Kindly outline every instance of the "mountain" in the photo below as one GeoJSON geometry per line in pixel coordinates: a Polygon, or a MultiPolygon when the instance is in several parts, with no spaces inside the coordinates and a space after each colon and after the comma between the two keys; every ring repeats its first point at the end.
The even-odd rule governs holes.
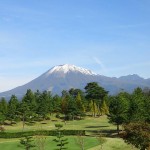
{"type": "Polygon", "coordinates": [[[13,94],[14,94],[19,97],[20,97],[26,93],[27,89],[30,89],[34,91],[40,90],[38,91],[43,91],[45,90],[50,91],[54,94],[61,94],[62,90],[68,90],[71,88],[79,88],[83,90],[87,83],[92,82],[97,82],[108,91],[109,91],[109,94],[115,94],[119,92],[119,91],[123,89],[124,91],[131,92],[137,87],[141,87],[142,88],[146,87],[150,87],[150,79],[146,79],[142,78],[137,75],[133,75],[123,76],[119,78],[114,77],[112,78],[93,73],[92,71],[73,65],[66,64],[64,65],[55,66],[40,76],[28,83],[24,85],[20,86],[8,91],[0,93],[0,97],[9,97],[13,94]]]}

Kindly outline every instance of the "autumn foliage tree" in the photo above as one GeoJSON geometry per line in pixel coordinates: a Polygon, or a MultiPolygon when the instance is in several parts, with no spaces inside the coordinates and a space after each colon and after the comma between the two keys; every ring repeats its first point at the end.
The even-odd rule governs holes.
{"type": "Polygon", "coordinates": [[[124,132],[125,130],[124,136],[124,140],[128,143],[133,145],[141,150],[149,150],[150,148],[150,124],[146,123],[141,123],[137,122],[139,123],[131,123],[124,125],[124,132]]]}

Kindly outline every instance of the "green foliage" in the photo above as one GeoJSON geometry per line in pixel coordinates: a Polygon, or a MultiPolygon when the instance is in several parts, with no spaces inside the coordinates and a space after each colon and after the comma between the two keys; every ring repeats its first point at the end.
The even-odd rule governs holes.
{"type": "Polygon", "coordinates": [[[55,95],[52,100],[52,105],[54,114],[55,113],[60,113],[61,111],[61,98],[57,95],[55,95]]]}
{"type": "Polygon", "coordinates": [[[19,102],[16,96],[14,95],[12,95],[8,103],[8,108],[7,119],[13,121],[11,120],[15,120],[18,116],[18,112],[19,102]]]}
{"type": "Polygon", "coordinates": [[[67,94],[67,96],[62,97],[61,110],[62,113],[66,115],[68,110],[68,103],[70,98],[67,94]]]}
{"type": "Polygon", "coordinates": [[[111,124],[112,123],[116,125],[117,125],[117,131],[119,135],[119,125],[120,125],[126,122],[127,118],[127,113],[128,105],[127,101],[128,102],[126,98],[126,93],[122,93],[122,92],[117,95],[119,96],[113,96],[110,100],[109,109],[109,113],[108,118],[111,124]]]}
{"type": "Polygon", "coordinates": [[[105,89],[101,87],[97,84],[99,83],[93,82],[89,83],[88,83],[85,88],[86,92],[86,98],[92,100],[92,99],[96,100],[100,100],[104,98],[107,94],[108,92],[104,90],[105,89]]]}
{"type": "Polygon", "coordinates": [[[85,137],[79,134],[78,136],[77,134],[76,141],[77,144],[81,150],[85,150],[85,137]]]}
{"type": "Polygon", "coordinates": [[[68,149],[64,146],[68,144],[68,140],[66,137],[65,139],[63,133],[60,129],[64,126],[61,124],[57,124],[54,126],[58,129],[56,129],[57,135],[55,139],[53,141],[57,143],[57,147],[59,147],[55,150],[59,150],[68,149]]]}
{"type": "MultiPolygon", "coordinates": [[[[41,134],[47,136],[55,136],[57,135],[57,131],[55,130],[36,130],[38,131],[34,131],[18,132],[0,132],[0,138],[21,138],[26,136],[30,136],[41,135],[41,134]]],[[[80,134],[85,135],[85,130],[62,130],[63,135],[78,135],[78,133],[82,133],[80,134]]]]}
{"type": "Polygon", "coordinates": [[[94,117],[96,116],[96,110],[95,106],[98,106],[100,111],[101,107],[101,105],[104,98],[108,93],[108,92],[104,90],[105,89],[101,87],[97,84],[99,83],[93,82],[90,83],[88,83],[85,87],[86,98],[91,101],[92,99],[93,107],[92,105],[93,109],[94,117]]]}
{"type": "Polygon", "coordinates": [[[78,93],[75,99],[76,101],[77,109],[79,117],[80,116],[84,116],[85,110],[84,102],[83,101],[81,97],[80,93],[78,93]]]}
{"type": "Polygon", "coordinates": [[[105,136],[100,133],[102,132],[98,132],[98,135],[96,137],[101,147],[99,148],[102,150],[103,150],[103,145],[106,141],[106,139],[102,136],[105,136]]]}
{"type": "Polygon", "coordinates": [[[45,150],[46,146],[46,142],[47,138],[45,135],[43,135],[42,131],[41,133],[35,136],[34,138],[35,140],[35,144],[38,150],[45,150]]]}
{"type": "Polygon", "coordinates": [[[52,107],[52,97],[50,92],[46,91],[42,92],[44,93],[41,93],[37,100],[37,108],[36,113],[40,116],[38,117],[43,117],[41,118],[46,119],[47,115],[47,114],[51,113],[53,108],[52,107]]]}
{"type": "Polygon", "coordinates": [[[144,123],[132,123],[124,125],[124,129],[125,131],[124,136],[124,140],[128,143],[133,145],[141,150],[150,149],[150,124],[144,123]]]}
{"type": "Polygon", "coordinates": [[[146,122],[150,123],[150,96],[148,93],[144,93],[141,88],[136,88],[138,89],[135,89],[133,93],[132,93],[128,99],[129,103],[128,112],[127,112],[128,114],[127,123],[134,122],[146,122]]]}
{"type": "Polygon", "coordinates": [[[4,122],[6,118],[4,114],[0,112],[0,123],[1,125],[5,123],[4,122]]]}
{"type": "Polygon", "coordinates": [[[106,106],[106,102],[107,101],[103,100],[101,106],[101,110],[100,110],[102,114],[103,114],[106,115],[104,114],[108,115],[109,113],[109,109],[107,105],[106,106]]]}
{"type": "Polygon", "coordinates": [[[34,147],[36,146],[31,142],[33,142],[32,137],[27,136],[25,137],[21,139],[20,138],[20,143],[22,146],[22,148],[23,146],[25,150],[29,150],[34,147]]]}
{"type": "Polygon", "coordinates": [[[0,113],[3,113],[1,114],[6,115],[8,110],[8,107],[7,102],[5,98],[1,98],[0,103],[0,113]]]}

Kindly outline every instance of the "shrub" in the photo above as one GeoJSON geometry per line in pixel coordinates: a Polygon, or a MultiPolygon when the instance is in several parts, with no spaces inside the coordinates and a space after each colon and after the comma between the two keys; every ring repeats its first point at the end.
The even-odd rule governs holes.
{"type": "Polygon", "coordinates": [[[125,129],[124,135],[123,137],[125,141],[126,142],[133,145],[141,150],[149,149],[150,147],[150,124],[146,123],[129,123],[131,124],[124,125],[124,129],[125,129]]]}
{"type": "Polygon", "coordinates": [[[5,131],[5,128],[2,126],[0,126],[0,130],[1,132],[5,131]]]}
{"type": "MultiPolygon", "coordinates": [[[[57,131],[55,130],[37,130],[39,131],[35,131],[19,132],[12,133],[10,132],[0,132],[0,138],[19,138],[27,136],[31,136],[42,135],[40,134],[47,136],[55,136],[57,135],[57,131]]],[[[62,130],[63,135],[79,135],[79,132],[81,135],[85,135],[85,130],[62,130]]]]}

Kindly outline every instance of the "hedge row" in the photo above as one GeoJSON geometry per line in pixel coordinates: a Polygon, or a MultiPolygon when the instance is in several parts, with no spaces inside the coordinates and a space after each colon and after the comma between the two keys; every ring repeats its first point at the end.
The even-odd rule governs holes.
{"type": "MultiPolygon", "coordinates": [[[[55,136],[59,133],[55,130],[37,130],[39,131],[34,131],[18,132],[13,132],[15,133],[7,132],[0,132],[0,138],[21,138],[27,136],[43,135],[48,136],[55,136]]],[[[62,134],[65,135],[85,135],[85,130],[61,130],[62,134]]]]}

